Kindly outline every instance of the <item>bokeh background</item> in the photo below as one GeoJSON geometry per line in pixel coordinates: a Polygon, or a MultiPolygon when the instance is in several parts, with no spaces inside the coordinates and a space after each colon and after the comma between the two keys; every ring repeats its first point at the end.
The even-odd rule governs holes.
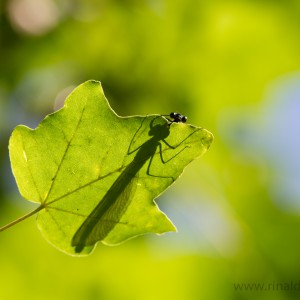
{"type": "Polygon", "coordinates": [[[84,258],[74,258],[61,253],[46,242],[39,233],[33,217],[0,234],[0,299],[68,299],[141,300],[164,299],[299,299],[300,295],[300,137],[300,2],[296,0],[275,1],[265,0],[209,0],[0,0],[0,226],[35,208],[33,204],[21,199],[11,172],[7,148],[9,137],[14,127],[20,123],[34,128],[49,113],[60,107],[68,93],[77,85],[89,79],[100,80],[110,104],[119,115],[150,114],[166,114],[173,110],[187,115],[190,123],[211,130],[215,137],[212,147],[202,158],[192,163],[181,177],[157,202],[177,226],[179,232],[158,236],[153,234],[133,239],[118,247],[98,246],[91,256],[84,258]],[[269,284],[268,290],[256,291],[236,290],[235,284],[269,284]]]}

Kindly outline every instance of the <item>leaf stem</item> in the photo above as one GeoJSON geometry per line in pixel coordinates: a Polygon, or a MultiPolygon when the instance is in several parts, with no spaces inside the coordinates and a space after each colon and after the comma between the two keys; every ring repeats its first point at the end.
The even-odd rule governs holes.
{"type": "Polygon", "coordinates": [[[28,213],[13,221],[1,227],[0,228],[0,232],[1,232],[11,227],[28,218],[35,214],[41,210],[46,206],[43,205],[38,206],[35,210],[34,210],[28,213]]]}

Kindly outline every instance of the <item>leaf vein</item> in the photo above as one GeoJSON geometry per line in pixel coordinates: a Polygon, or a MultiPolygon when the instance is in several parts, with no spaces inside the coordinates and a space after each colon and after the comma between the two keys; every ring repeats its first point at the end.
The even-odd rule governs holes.
{"type": "Polygon", "coordinates": [[[84,106],[75,129],[70,139],[67,144],[66,148],[64,152],[60,162],[57,168],[57,170],[53,178],[48,192],[46,195],[45,199],[43,203],[47,203],[46,202],[50,195],[57,177],[66,156],[72,142],[74,138],[82,120],[83,115],[85,110],[85,108],[84,106]]]}
{"type": "Polygon", "coordinates": [[[99,181],[115,173],[120,172],[126,167],[124,166],[123,166],[118,169],[112,172],[110,172],[102,176],[100,176],[93,180],[75,189],[74,190],[67,193],[53,200],[48,202],[47,205],[48,206],[66,197],[71,195],[72,194],[77,192],[82,189],[91,185],[98,182],[99,181]]]}

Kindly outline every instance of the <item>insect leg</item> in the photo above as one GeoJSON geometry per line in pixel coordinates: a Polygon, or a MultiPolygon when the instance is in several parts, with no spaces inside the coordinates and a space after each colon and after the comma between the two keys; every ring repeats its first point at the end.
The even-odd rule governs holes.
{"type": "Polygon", "coordinates": [[[148,116],[144,117],[139,127],[136,131],[132,138],[128,148],[127,154],[129,155],[135,152],[140,149],[142,145],[139,146],[135,149],[131,151],[130,149],[131,149],[133,143],[134,143],[137,136],[137,135],[141,129],[147,117],[148,116]]]}
{"type": "MultiPolygon", "coordinates": [[[[153,159],[154,156],[151,156],[147,167],[147,172],[145,173],[149,176],[161,178],[165,178],[172,179],[172,182],[175,181],[174,177],[170,176],[165,176],[155,175],[150,173],[150,169],[153,159]]],[[[165,163],[164,161],[163,163],[165,163]]]]}
{"type": "Polygon", "coordinates": [[[161,141],[164,142],[169,148],[173,149],[176,149],[178,147],[183,143],[194,134],[201,129],[199,127],[198,129],[194,131],[191,133],[179,143],[175,146],[174,146],[170,144],[164,139],[161,141]]]}
{"type": "MultiPolygon", "coordinates": [[[[178,152],[173,156],[170,158],[166,160],[163,158],[162,151],[162,146],[160,142],[158,145],[159,149],[159,153],[161,161],[164,164],[166,164],[177,156],[187,148],[189,147],[187,146],[186,146],[178,152]]],[[[155,155],[151,156],[149,161],[146,174],[149,176],[157,177],[162,178],[169,178],[173,181],[175,180],[174,177],[170,176],[166,176],[156,175],[150,173],[150,169],[154,156],[155,155]]]]}

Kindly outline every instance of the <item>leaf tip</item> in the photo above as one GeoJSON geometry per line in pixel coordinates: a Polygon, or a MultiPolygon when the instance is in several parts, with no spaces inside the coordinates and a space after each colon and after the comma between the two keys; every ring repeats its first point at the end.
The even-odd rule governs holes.
{"type": "Polygon", "coordinates": [[[85,84],[100,85],[101,87],[101,82],[97,80],[92,79],[87,81],[83,84],[85,84]]]}
{"type": "Polygon", "coordinates": [[[214,139],[214,137],[212,133],[206,130],[205,129],[204,134],[201,140],[201,141],[204,147],[208,150],[210,147],[214,139]]]}

